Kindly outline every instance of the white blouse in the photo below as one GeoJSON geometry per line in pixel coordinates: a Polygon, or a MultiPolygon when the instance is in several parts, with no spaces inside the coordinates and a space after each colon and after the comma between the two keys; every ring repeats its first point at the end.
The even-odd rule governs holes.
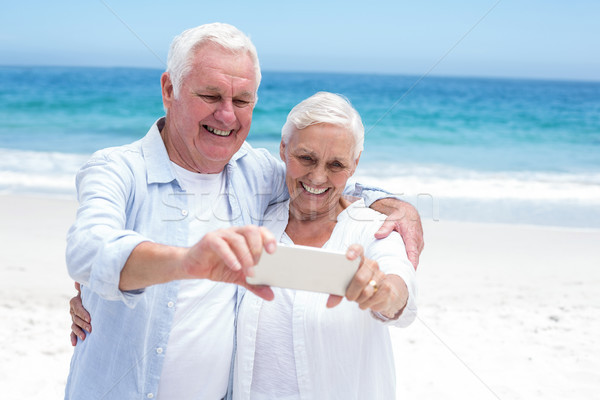
{"type": "MultiPolygon", "coordinates": [[[[266,302],[249,292],[246,293],[240,307],[237,325],[237,348],[233,378],[233,399],[269,399],[395,399],[395,375],[393,351],[387,325],[406,327],[415,319],[417,311],[415,301],[416,288],[414,268],[407,258],[403,242],[400,236],[394,232],[386,239],[376,240],[373,235],[380,227],[384,217],[366,206],[360,199],[338,215],[338,220],[330,238],[322,248],[344,252],[350,244],[358,243],[364,247],[366,257],[377,261],[381,270],[387,274],[396,274],[403,278],[409,291],[408,303],[398,320],[382,322],[369,311],[360,310],[357,303],[345,300],[333,309],[326,308],[327,294],[274,288],[275,298],[272,302],[266,302]]],[[[288,221],[289,201],[271,207],[265,216],[266,225],[282,243],[292,243],[284,231],[288,221]]]]}

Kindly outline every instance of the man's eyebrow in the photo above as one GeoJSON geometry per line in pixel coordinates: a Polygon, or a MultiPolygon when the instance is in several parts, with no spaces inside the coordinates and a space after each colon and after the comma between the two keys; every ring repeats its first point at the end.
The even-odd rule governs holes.
{"type": "MultiPolygon", "coordinates": [[[[245,91],[233,97],[243,99],[249,99],[254,100],[255,96],[254,92],[249,91],[245,91]]],[[[200,92],[205,91],[216,93],[221,93],[221,89],[219,87],[213,86],[206,86],[202,88],[201,88],[196,92],[200,92]]]]}
{"type": "Polygon", "coordinates": [[[253,99],[255,98],[255,96],[254,92],[246,91],[241,93],[238,95],[234,97],[238,98],[253,99]]]}

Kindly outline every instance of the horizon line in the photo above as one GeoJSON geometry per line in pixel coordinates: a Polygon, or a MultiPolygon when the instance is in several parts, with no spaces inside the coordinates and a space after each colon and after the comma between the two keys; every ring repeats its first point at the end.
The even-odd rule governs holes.
{"type": "MultiPolygon", "coordinates": [[[[596,78],[558,77],[554,76],[550,77],[538,77],[523,75],[516,76],[487,74],[463,74],[441,73],[432,73],[427,77],[440,78],[477,79],[502,80],[525,80],[563,82],[592,83],[600,83],[600,77],[596,78]]],[[[260,71],[264,73],[285,73],[308,74],[327,74],[350,75],[372,75],[393,76],[416,77],[421,76],[417,73],[411,72],[355,71],[323,70],[315,70],[307,69],[303,70],[285,69],[273,69],[265,68],[260,71]]],[[[111,69],[135,69],[164,71],[164,68],[147,66],[123,65],[79,65],[57,64],[9,64],[1,63],[0,68],[68,68],[111,69]]]]}

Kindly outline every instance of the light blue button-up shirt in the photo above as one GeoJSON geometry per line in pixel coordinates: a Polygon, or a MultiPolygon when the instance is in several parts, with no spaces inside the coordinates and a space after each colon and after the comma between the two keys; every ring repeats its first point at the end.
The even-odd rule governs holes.
{"type": "MultiPolygon", "coordinates": [[[[148,399],[156,396],[178,293],[178,282],[156,285],[138,291],[122,292],[118,288],[121,271],[133,249],[144,240],[170,245],[187,246],[189,220],[194,217],[188,214],[188,197],[179,184],[160,134],[164,119],[156,122],[144,138],[129,145],[99,151],[82,167],[77,176],[79,207],[76,220],[67,236],[67,267],[72,278],[82,284],[82,297],[84,305],[92,316],[93,332],[75,348],[65,394],[65,399],[148,399]]],[[[232,225],[259,224],[268,205],[288,199],[285,183],[285,166],[263,149],[255,149],[245,143],[225,167],[227,195],[233,218],[232,225]]],[[[367,203],[385,196],[377,191],[365,191],[358,184],[352,194],[365,196],[367,203]]]]}

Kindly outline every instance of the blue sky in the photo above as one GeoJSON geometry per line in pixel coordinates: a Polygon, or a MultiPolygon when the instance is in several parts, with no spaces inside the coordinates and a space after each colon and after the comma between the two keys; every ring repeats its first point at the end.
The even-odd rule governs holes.
{"type": "Polygon", "coordinates": [[[12,1],[4,5],[0,19],[0,65],[48,65],[165,67],[157,58],[165,59],[171,39],[182,30],[208,22],[218,21],[231,23],[250,35],[256,46],[264,70],[366,72],[422,75],[432,68],[431,75],[513,77],[600,80],[600,2],[589,0],[582,1],[534,0],[523,2],[512,0],[401,1],[356,1],[332,2],[307,0],[300,2],[271,1],[253,2],[229,1],[201,2],[173,1],[57,0],[53,1],[12,1]],[[136,36],[120,21],[126,22],[136,36]]]}

